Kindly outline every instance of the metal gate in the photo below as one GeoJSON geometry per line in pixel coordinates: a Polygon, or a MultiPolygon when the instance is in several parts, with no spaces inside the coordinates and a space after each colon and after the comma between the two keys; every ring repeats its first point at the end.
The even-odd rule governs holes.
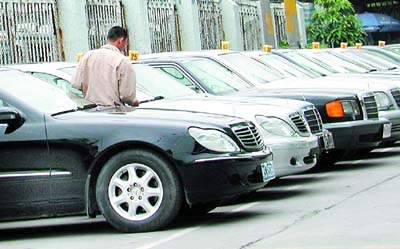
{"type": "Polygon", "coordinates": [[[222,14],[220,4],[220,0],[198,0],[200,29],[201,43],[202,49],[218,49],[222,40],[224,40],[224,36],[222,20],[222,14]]]}
{"type": "Polygon", "coordinates": [[[180,36],[179,31],[179,20],[176,7],[174,0],[147,0],[149,26],[151,38],[151,44],[152,52],[164,52],[181,50],[180,36]]]}
{"type": "Polygon", "coordinates": [[[60,60],[61,51],[58,18],[56,0],[0,0],[0,64],[28,63],[47,62],[60,60]]]}
{"type": "Polygon", "coordinates": [[[284,4],[282,3],[271,3],[271,10],[273,17],[275,31],[276,37],[278,43],[281,42],[287,41],[286,21],[285,11],[284,8],[284,4]]]}
{"type": "Polygon", "coordinates": [[[240,22],[241,28],[243,35],[244,46],[244,50],[258,50],[262,47],[261,36],[261,32],[260,13],[259,9],[257,5],[258,1],[242,0],[239,2],[240,10],[239,9],[240,17],[240,22]]]}
{"type": "Polygon", "coordinates": [[[86,13],[88,29],[89,48],[94,49],[98,48],[105,44],[108,30],[114,26],[125,26],[124,19],[124,13],[122,4],[120,0],[86,0],[86,13]]]}

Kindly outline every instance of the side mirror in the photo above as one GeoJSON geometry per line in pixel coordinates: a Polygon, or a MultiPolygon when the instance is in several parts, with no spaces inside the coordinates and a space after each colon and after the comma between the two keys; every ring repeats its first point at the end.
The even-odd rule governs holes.
{"type": "Polygon", "coordinates": [[[6,134],[10,133],[14,131],[20,127],[23,124],[24,120],[18,111],[12,108],[8,107],[2,107],[4,108],[0,108],[0,124],[7,125],[6,134]]]}

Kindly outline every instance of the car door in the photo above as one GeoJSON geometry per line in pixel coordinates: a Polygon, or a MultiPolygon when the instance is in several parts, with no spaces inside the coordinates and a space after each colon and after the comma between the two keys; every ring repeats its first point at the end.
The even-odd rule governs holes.
{"type": "Polygon", "coordinates": [[[7,220],[23,218],[41,217],[51,215],[51,209],[49,203],[49,198],[51,165],[47,162],[48,152],[46,137],[45,126],[43,117],[32,118],[32,115],[28,116],[24,114],[23,110],[16,109],[8,102],[7,102],[0,95],[0,220],[7,220]],[[16,116],[21,116],[20,122],[12,121],[16,116]]]}

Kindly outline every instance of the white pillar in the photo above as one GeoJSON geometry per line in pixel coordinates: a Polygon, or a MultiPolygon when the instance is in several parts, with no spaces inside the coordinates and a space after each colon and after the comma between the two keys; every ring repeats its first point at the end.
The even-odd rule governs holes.
{"type": "Polygon", "coordinates": [[[197,0],[191,0],[193,1],[185,0],[178,0],[177,3],[177,9],[180,20],[180,30],[181,42],[182,50],[200,50],[201,48],[200,26],[199,19],[199,11],[198,7],[197,0]]]}
{"type": "Polygon", "coordinates": [[[122,2],[124,7],[126,24],[129,35],[129,46],[131,50],[136,50],[143,54],[151,53],[151,40],[149,26],[148,17],[147,0],[122,0],[122,2]]]}
{"type": "Polygon", "coordinates": [[[241,31],[240,24],[240,18],[239,7],[234,1],[230,0],[223,0],[221,3],[223,23],[223,28],[225,32],[225,39],[230,42],[232,50],[236,50],[241,51],[244,49],[243,32],[241,31]]]}
{"type": "Polygon", "coordinates": [[[59,19],[62,36],[62,43],[65,60],[71,62],[75,62],[77,53],[83,53],[89,50],[88,37],[88,31],[85,8],[86,2],[85,0],[58,0],[59,19]]]}

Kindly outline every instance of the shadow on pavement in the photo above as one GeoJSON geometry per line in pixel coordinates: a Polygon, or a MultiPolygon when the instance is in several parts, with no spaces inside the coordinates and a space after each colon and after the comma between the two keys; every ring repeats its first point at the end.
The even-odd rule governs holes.
{"type": "Polygon", "coordinates": [[[336,172],[343,171],[352,171],[363,170],[369,168],[379,168],[384,167],[387,165],[386,164],[374,162],[365,162],[355,163],[357,164],[343,162],[342,163],[335,165],[330,168],[324,170],[324,172],[331,172],[338,171],[336,172]]]}
{"type": "Polygon", "coordinates": [[[316,174],[311,173],[309,174],[305,174],[301,175],[291,176],[275,180],[270,182],[267,186],[267,188],[270,187],[274,187],[276,186],[280,187],[285,186],[289,186],[301,184],[310,184],[315,182],[324,181],[330,178],[332,178],[332,176],[325,176],[323,177],[316,174]]]}
{"type": "Polygon", "coordinates": [[[180,215],[166,229],[176,229],[189,228],[199,226],[209,226],[224,225],[228,225],[231,223],[245,222],[252,219],[257,219],[261,217],[266,218],[264,217],[270,213],[264,212],[251,211],[229,212],[218,211],[214,211],[209,213],[201,215],[195,216],[196,215],[188,216],[180,215]]]}
{"type": "Polygon", "coordinates": [[[102,222],[85,223],[63,224],[58,225],[38,226],[27,228],[0,229],[0,241],[23,240],[27,239],[29,240],[33,239],[48,238],[60,237],[82,235],[89,234],[94,235],[115,234],[119,233],[114,229],[106,222],[102,220],[102,222]]]}
{"type": "Polygon", "coordinates": [[[373,159],[386,158],[395,157],[400,155],[400,152],[398,151],[394,151],[382,152],[378,151],[374,152],[375,151],[365,154],[359,154],[355,156],[355,159],[373,159]]]}

